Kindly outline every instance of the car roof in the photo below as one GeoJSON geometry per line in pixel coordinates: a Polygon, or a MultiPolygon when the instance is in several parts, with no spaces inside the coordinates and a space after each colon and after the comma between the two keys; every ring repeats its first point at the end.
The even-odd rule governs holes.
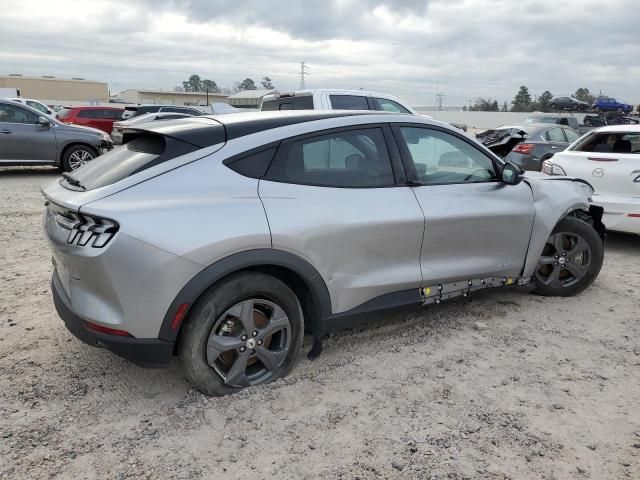
{"type": "Polygon", "coordinates": [[[119,110],[123,110],[123,108],[121,107],[99,106],[71,106],[67,107],[62,107],[66,109],[77,110],[93,110],[100,109],[119,110]]]}
{"type": "Polygon", "coordinates": [[[600,133],[640,133],[640,124],[636,124],[632,125],[620,125],[606,126],[595,129],[594,131],[600,133]]]}
{"type": "MultiPolygon", "coordinates": [[[[156,133],[188,142],[201,148],[218,143],[264,131],[301,123],[334,118],[378,116],[393,118],[406,118],[409,123],[424,117],[412,115],[378,111],[332,110],[321,111],[315,110],[300,110],[298,111],[277,111],[232,113],[224,115],[206,115],[174,120],[147,123],[140,126],[132,126],[131,131],[149,132],[156,133]]],[[[428,122],[415,122],[417,123],[442,124],[427,118],[428,122]]]]}

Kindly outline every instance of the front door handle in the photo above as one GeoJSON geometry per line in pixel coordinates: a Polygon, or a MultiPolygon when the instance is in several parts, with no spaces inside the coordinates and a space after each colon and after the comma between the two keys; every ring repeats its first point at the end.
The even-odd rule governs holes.
{"type": "Polygon", "coordinates": [[[556,149],[559,147],[555,146],[552,145],[551,147],[552,149],[556,149]]]}
{"type": "Polygon", "coordinates": [[[10,130],[6,129],[2,129],[1,128],[0,133],[5,134],[10,134],[13,132],[10,130]]]}

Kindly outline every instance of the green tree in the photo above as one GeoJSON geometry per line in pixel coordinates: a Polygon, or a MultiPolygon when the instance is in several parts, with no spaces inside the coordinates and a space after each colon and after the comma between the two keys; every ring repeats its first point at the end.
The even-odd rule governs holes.
{"type": "Polygon", "coordinates": [[[246,78],[246,79],[239,83],[238,86],[239,91],[254,90],[258,89],[257,88],[254,81],[250,78],[246,78]]]}
{"type": "Polygon", "coordinates": [[[198,92],[202,91],[202,81],[199,75],[195,74],[192,74],[187,81],[183,81],[182,84],[183,87],[186,92],[198,92]]]}
{"type": "Polygon", "coordinates": [[[478,98],[475,102],[475,104],[468,109],[471,111],[499,111],[499,108],[497,100],[493,100],[490,98],[486,99],[482,98],[478,98]]]}
{"type": "Polygon", "coordinates": [[[552,93],[547,90],[546,89],[538,98],[538,105],[540,110],[546,113],[549,109],[549,105],[553,97],[552,93]]]}
{"type": "Polygon", "coordinates": [[[513,106],[511,111],[520,112],[528,112],[531,104],[531,96],[527,87],[525,86],[521,86],[518,92],[515,96],[513,101],[511,102],[513,106]]]}
{"type": "Polygon", "coordinates": [[[212,93],[216,93],[219,92],[219,87],[218,87],[216,82],[212,80],[207,79],[203,79],[201,87],[202,87],[202,91],[207,91],[212,93]]]}
{"type": "Polygon", "coordinates": [[[595,102],[596,98],[591,94],[588,88],[578,88],[574,94],[573,97],[577,99],[578,100],[583,101],[591,105],[595,102]]]}
{"type": "Polygon", "coordinates": [[[506,101],[504,101],[502,105],[501,111],[504,112],[508,112],[509,110],[508,102],[506,101]]]}
{"type": "Polygon", "coordinates": [[[266,76],[264,76],[261,81],[261,86],[262,84],[263,89],[273,89],[275,88],[270,77],[266,76]]]}

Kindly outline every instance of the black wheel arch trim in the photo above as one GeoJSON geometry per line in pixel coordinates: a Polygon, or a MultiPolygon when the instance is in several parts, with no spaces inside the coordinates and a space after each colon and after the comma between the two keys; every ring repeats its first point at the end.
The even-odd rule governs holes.
{"type": "Polygon", "coordinates": [[[205,268],[193,277],[180,291],[172,302],[163,319],[159,334],[160,339],[168,341],[175,341],[182,326],[188,319],[190,311],[200,296],[218,281],[229,275],[242,270],[258,267],[283,267],[293,272],[301,278],[312,295],[314,308],[308,314],[306,329],[315,334],[323,331],[323,320],[331,315],[331,301],[328,289],[321,275],[309,262],[291,253],[280,250],[265,248],[245,251],[234,254],[217,261],[205,268]],[[171,324],[181,304],[188,304],[188,308],[184,315],[181,325],[175,330],[171,329],[171,324]]]}

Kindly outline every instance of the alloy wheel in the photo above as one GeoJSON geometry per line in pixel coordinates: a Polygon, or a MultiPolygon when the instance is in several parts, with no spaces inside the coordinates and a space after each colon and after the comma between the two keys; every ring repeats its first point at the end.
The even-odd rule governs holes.
{"type": "Polygon", "coordinates": [[[85,164],[89,161],[93,159],[93,155],[89,151],[85,150],[75,150],[69,157],[69,165],[72,171],[85,164]]]}
{"type": "Polygon", "coordinates": [[[550,236],[544,248],[535,273],[536,277],[543,283],[551,287],[559,288],[568,287],[578,282],[588,273],[592,257],[591,250],[587,242],[580,236],[574,233],[558,232],[550,236]]]}
{"type": "Polygon", "coordinates": [[[222,314],[216,321],[207,340],[206,349],[207,362],[223,380],[226,385],[236,387],[245,387],[262,383],[273,377],[285,360],[291,344],[291,325],[288,317],[280,306],[270,300],[251,298],[236,304],[222,314]]]}

